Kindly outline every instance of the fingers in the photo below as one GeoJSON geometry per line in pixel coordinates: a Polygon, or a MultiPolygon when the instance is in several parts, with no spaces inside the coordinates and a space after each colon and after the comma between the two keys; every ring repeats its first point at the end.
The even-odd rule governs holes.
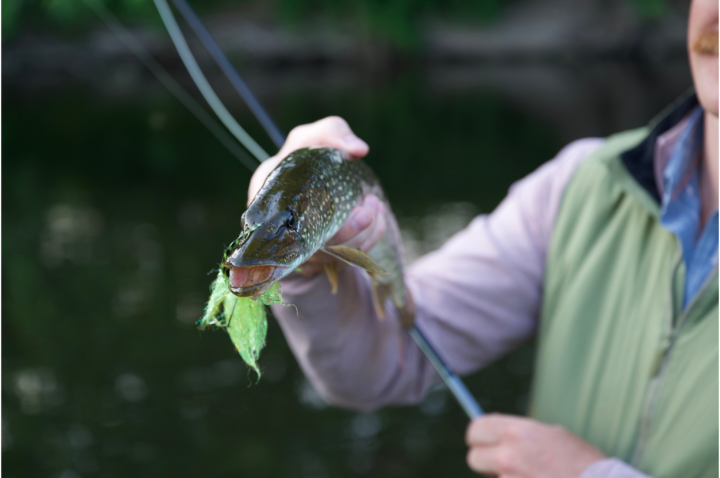
{"type": "Polygon", "coordinates": [[[369,146],[354,134],[345,120],[336,116],[331,116],[310,124],[298,126],[291,131],[285,143],[278,154],[283,157],[298,149],[318,147],[330,147],[340,149],[348,153],[351,159],[363,157],[369,152],[369,146]]]}
{"type": "MultiPolygon", "coordinates": [[[[475,472],[487,474],[493,476],[500,476],[502,469],[503,471],[506,467],[500,464],[499,453],[502,449],[496,446],[486,447],[476,446],[469,449],[466,459],[466,461],[469,467],[475,472]]],[[[502,458],[504,464],[506,458],[502,458]]]]}
{"type": "Polygon", "coordinates": [[[503,429],[503,424],[505,417],[495,414],[490,414],[473,420],[467,428],[465,439],[467,445],[471,447],[478,445],[484,446],[497,444],[500,440],[503,429]]]}
{"type": "Polygon", "coordinates": [[[336,234],[328,243],[332,245],[341,245],[358,249],[364,252],[368,252],[384,236],[387,226],[385,205],[374,195],[368,195],[363,200],[362,205],[355,208],[346,222],[336,234]]]}
{"type": "Polygon", "coordinates": [[[466,430],[466,443],[470,447],[466,459],[468,465],[473,471],[500,476],[507,475],[516,466],[516,461],[512,454],[514,448],[507,446],[509,437],[514,431],[521,427],[524,419],[500,414],[490,414],[473,420],[466,430]]]}

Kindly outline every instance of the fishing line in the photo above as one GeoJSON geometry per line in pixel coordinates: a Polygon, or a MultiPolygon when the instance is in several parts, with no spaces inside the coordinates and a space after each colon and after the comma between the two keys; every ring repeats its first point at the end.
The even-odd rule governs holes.
{"type": "Polygon", "coordinates": [[[188,3],[184,0],[171,0],[198,37],[238,93],[260,123],[277,148],[281,148],[285,141],[285,137],[257,99],[239,73],[232,65],[213,37],[188,3]]]}
{"type": "Polygon", "coordinates": [[[154,58],[145,48],[120,22],[102,3],[91,0],[85,0],[85,4],[94,11],[101,20],[115,35],[173,96],[189,110],[218,140],[224,147],[244,165],[252,171],[257,168],[257,164],[213,118],[154,58]]]}
{"type": "Polygon", "coordinates": [[[269,156],[234,119],[217,96],[202,72],[188,46],[169,6],[165,0],[153,0],[182,60],[195,83],[210,106],[223,123],[245,148],[249,151],[261,162],[266,160],[269,156]]]}

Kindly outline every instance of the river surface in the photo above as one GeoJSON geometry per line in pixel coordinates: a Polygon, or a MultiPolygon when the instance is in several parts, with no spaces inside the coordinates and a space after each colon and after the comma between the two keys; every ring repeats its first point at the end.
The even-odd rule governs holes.
{"type": "MultiPolygon", "coordinates": [[[[465,416],[442,387],[433,390],[419,406],[393,407],[366,414],[330,408],[304,379],[276,323],[271,318],[266,348],[260,362],[265,374],[257,385],[223,332],[199,332],[195,326],[224,246],[237,237],[250,174],[175,99],[149,79],[129,80],[116,71],[117,81],[99,89],[79,80],[40,88],[3,85],[2,438],[4,475],[8,477],[402,477],[473,476],[465,466],[465,416]]],[[[591,63],[574,66],[522,65],[414,67],[374,76],[323,68],[261,72],[248,79],[283,129],[333,114],[343,116],[372,149],[367,159],[382,181],[402,226],[409,261],[435,248],[477,214],[492,212],[511,184],[554,156],[568,142],[584,136],[600,136],[642,125],[691,85],[686,64],[591,63]]],[[[522,414],[527,410],[535,347],[530,343],[466,380],[486,411],[522,414]]],[[[270,151],[272,147],[244,107],[221,85],[221,94],[241,123],[270,151]]]]}

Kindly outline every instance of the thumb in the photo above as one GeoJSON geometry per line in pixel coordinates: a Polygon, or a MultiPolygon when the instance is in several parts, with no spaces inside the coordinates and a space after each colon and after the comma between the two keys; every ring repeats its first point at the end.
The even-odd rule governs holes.
{"type": "Polygon", "coordinates": [[[368,145],[354,134],[345,120],[336,116],[331,116],[309,124],[298,126],[291,131],[285,143],[277,155],[283,157],[295,150],[302,148],[331,147],[346,151],[351,159],[366,156],[369,150],[368,145]]]}

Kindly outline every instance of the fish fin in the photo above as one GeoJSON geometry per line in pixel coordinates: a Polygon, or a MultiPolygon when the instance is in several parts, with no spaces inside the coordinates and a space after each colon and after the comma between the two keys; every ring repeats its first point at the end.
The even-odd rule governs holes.
{"type": "Polygon", "coordinates": [[[337,292],[338,288],[338,280],[337,263],[325,263],[324,268],[329,281],[331,285],[331,292],[334,296],[337,292]]]}
{"type": "Polygon", "coordinates": [[[387,299],[390,295],[392,291],[392,285],[379,283],[373,278],[371,286],[372,295],[373,303],[376,312],[380,320],[383,320],[385,316],[385,306],[387,299]]]}
{"type": "Polygon", "coordinates": [[[376,314],[380,320],[384,320],[385,315],[384,308],[384,301],[381,301],[380,297],[379,284],[373,279],[371,286],[371,293],[372,299],[376,314]]]}
{"type": "Polygon", "coordinates": [[[357,249],[345,246],[324,246],[322,251],[348,264],[360,267],[366,270],[371,276],[376,275],[386,275],[390,273],[381,266],[370,256],[357,249]]]}

